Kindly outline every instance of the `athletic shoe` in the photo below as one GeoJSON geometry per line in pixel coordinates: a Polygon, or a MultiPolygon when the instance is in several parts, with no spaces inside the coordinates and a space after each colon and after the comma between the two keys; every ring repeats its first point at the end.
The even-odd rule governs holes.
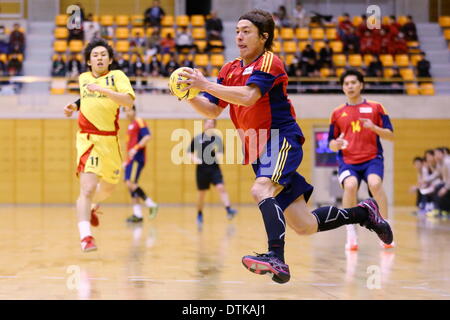
{"type": "Polygon", "coordinates": [[[382,248],[385,249],[391,249],[395,247],[395,243],[394,240],[391,244],[387,244],[381,241],[379,243],[382,248]]]}
{"type": "Polygon", "coordinates": [[[230,208],[228,209],[227,210],[227,217],[229,220],[233,219],[235,215],[236,215],[238,211],[236,209],[230,208]]]}
{"type": "Polygon", "coordinates": [[[143,222],[143,218],[142,217],[138,217],[133,214],[129,217],[128,217],[126,221],[129,223],[139,223],[143,222]]]}
{"type": "Polygon", "coordinates": [[[91,208],[91,213],[90,224],[94,227],[98,227],[99,225],[99,221],[97,213],[98,214],[99,214],[98,210],[100,206],[97,204],[92,210],[91,208]]]}
{"type": "Polygon", "coordinates": [[[153,206],[149,207],[149,217],[150,219],[154,219],[156,217],[158,210],[158,205],[156,204],[153,206]]]}
{"type": "Polygon", "coordinates": [[[81,247],[82,251],[86,252],[98,250],[97,249],[95,242],[95,239],[91,236],[85,236],[81,241],[81,247]]]}
{"type": "Polygon", "coordinates": [[[270,251],[270,252],[263,254],[256,254],[256,256],[244,256],[242,259],[242,264],[250,271],[254,273],[262,275],[268,273],[272,273],[272,280],[278,283],[287,283],[290,279],[290,274],[288,265],[286,264],[277,257],[274,252],[270,251]]]}
{"type": "Polygon", "coordinates": [[[393,241],[393,234],[390,226],[388,222],[384,220],[379,211],[379,208],[377,203],[374,199],[370,198],[359,203],[358,206],[365,208],[369,214],[367,220],[361,224],[371,231],[376,232],[379,238],[386,244],[391,244],[393,241]]]}

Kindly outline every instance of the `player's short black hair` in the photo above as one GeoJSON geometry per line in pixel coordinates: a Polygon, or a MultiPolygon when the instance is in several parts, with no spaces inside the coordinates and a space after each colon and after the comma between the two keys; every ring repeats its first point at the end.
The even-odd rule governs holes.
{"type": "Polygon", "coordinates": [[[100,46],[106,48],[108,52],[109,56],[110,59],[114,59],[114,51],[112,47],[110,46],[106,40],[99,38],[95,38],[90,42],[89,42],[84,51],[84,54],[85,62],[90,71],[91,67],[86,63],[90,60],[90,56],[93,49],[100,46]]]}
{"type": "Polygon", "coordinates": [[[425,157],[427,154],[431,154],[429,155],[434,156],[434,150],[433,149],[429,149],[425,151],[424,153],[425,157]]]}
{"type": "Polygon", "coordinates": [[[342,86],[346,77],[352,75],[356,76],[358,81],[362,83],[364,83],[364,77],[362,73],[357,70],[353,69],[347,69],[340,77],[340,82],[341,86],[342,86]]]}
{"type": "Polygon", "coordinates": [[[418,156],[414,157],[413,162],[419,161],[422,162],[425,160],[421,157],[418,156]]]}
{"type": "Polygon", "coordinates": [[[264,45],[264,49],[271,50],[273,45],[274,35],[275,23],[272,16],[269,12],[263,10],[257,9],[246,13],[239,17],[238,21],[243,20],[248,20],[254,24],[258,29],[260,37],[265,33],[269,34],[268,35],[267,39],[264,45]]]}

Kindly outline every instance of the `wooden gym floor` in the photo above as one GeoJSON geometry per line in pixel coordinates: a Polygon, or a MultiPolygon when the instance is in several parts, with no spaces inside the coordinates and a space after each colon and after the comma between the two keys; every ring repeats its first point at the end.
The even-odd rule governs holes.
{"type": "Polygon", "coordinates": [[[286,258],[291,270],[291,281],[283,285],[276,284],[266,276],[252,274],[240,264],[243,255],[266,251],[266,237],[259,211],[253,206],[241,206],[235,220],[227,221],[223,207],[208,206],[204,212],[205,223],[202,231],[198,230],[195,221],[196,215],[194,206],[162,206],[155,220],[145,219],[141,226],[126,225],[125,220],[132,210],[129,206],[103,207],[99,227],[93,230],[100,250],[84,254],[80,249],[74,207],[66,206],[0,206],[2,240],[0,244],[0,299],[250,299],[254,300],[275,299],[450,299],[450,221],[411,216],[412,208],[394,208],[393,224],[397,249],[381,250],[375,234],[359,227],[360,251],[351,253],[344,252],[345,228],[306,237],[297,236],[290,228],[287,232],[286,258]]]}

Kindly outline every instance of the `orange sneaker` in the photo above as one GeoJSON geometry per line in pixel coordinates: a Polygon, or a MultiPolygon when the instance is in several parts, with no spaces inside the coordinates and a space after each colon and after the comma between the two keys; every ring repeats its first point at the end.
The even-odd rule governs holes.
{"type": "Polygon", "coordinates": [[[92,210],[91,208],[91,214],[90,223],[93,227],[97,227],[99,226],[99,222],[98,215],[96,214],[100,213],[98,210],[100,206],[97,204],[92,210]]]}
{"type": "Polygon", "coordinates": [[[91,236],[85,236],[81,241],[81,247],[84,252],[94,251],[97,250],[96,244],[95,243],[95,239],[91,236]]]}

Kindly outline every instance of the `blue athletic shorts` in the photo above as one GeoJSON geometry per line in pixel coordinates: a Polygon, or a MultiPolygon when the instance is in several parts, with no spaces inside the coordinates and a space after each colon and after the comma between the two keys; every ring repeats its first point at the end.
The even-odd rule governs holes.
{"type": "Polygon", "coordinates": [[[266,177],[279,184],[285,187],[284,191],[292,194],[292,198],[287,202],[292,202],[303,194],[307,202],[313,190],[313,188],[297,171],[303,157],[303,153],[300,135],[272,134],[266,145],[265,149],[258,159],[252,165],[256,177],[266,177]]]}
{"type": "Polygon", "coordinates": [[[358,181],[358,186],[363,179],[367,184],[367,179],[370,174],[374,174],[378,175],[382,180],[384,176],[384,165],[383,158],[380,154],[377,157],[369,161],[358,164],[347,164],[341,160],[339,167],[339,171],[338,175],[340,184],[343,185],[344,180],[348,177],[352,176],[356,177],[358,181]]]}
{"type": "Polygon", "coordinates": [[[139,161],[134,161],[136,160],[132,161],[125,167],[125,176],[124,180],[127,181],[132,181],[135,183],[137,183],[140,176],[142,170],[145,165],[145,162],[139,161]],[[133,174],[133,169],[135,163],[136,165],[134,172],[134,177],[133,174]]]}

